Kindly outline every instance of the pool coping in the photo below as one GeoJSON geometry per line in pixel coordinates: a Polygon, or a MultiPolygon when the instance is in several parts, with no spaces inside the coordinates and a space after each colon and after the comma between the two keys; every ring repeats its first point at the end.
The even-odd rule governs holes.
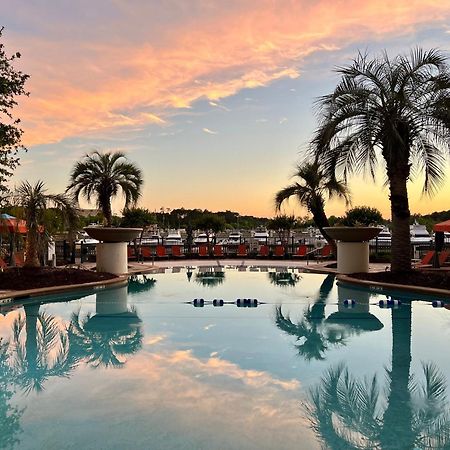
{"type": "Polygon", "coordinates": [[[128,276],[122,275],[112,279],[110,279],[78,284],[52,286],[23,290],[13,290],[0,293],[0,305],[6,305],[11,303],[15,300],[41,296],[66,292],[68,291],[87,290],[91,289],[96,290],[104,289],[108,287],[124,285],[128,283],[128,276]]]}
{"type": "Polygon", "coordinates": [[[362,286],[376,292],[393,291],[402,291],[444,297],[450,299],[450,290],[409,285],[388,283],[357,279],[349,275],[338,274],[336,277],[338,281],[350,284],[362,286]]]}

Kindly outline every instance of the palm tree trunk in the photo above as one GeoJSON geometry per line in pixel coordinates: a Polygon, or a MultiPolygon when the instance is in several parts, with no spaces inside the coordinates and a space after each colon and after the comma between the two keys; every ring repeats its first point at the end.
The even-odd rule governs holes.
{"type": "Polygon", "coordinates": [[[112,225],[112,213],[111,204],[109,198],[102,201],[102,210],[106,224],[107,227],[111,227],[112,225]]]}
{"type": "Polygon", "coordinates": [[[411,305],[407,304],[398,309],[392,309],[392,367],[389,375],[390,385],[389,396],[387,400],[387,407],[383,417],[383,427],[381,433],[380,440],[382,444],[382,448],[414,448],[414,433],[412,429],[412,408],[409,389],[411,356],[411,326],[412,320],[411,305]]]}
{"type": "Polygon", "coordinates": [[[24,265],[26,267],[40,267],[38,255],[38,231],[35,227],[31,225],[28,229],[27,235],[26,250],[26,259],[24,265]]]}
{"type": "Polygon", "coordinates": [[[407,176],[397,171],[390,176],[390,194],[391,208],[392,230],[391,259],[391,272],[411,271],[411,251],[410,228],[410,214],[407,190],[407,176]]]}
{"type": "Polygon", "coordinates": [[[330,226],[326,215],[323,209],[318,208],[311,211],[313,215],[313,219],[316,225],[324,237],[331,246],[333,254],[337,256],[337,249],[336,242],[331,238],[329,236],[323,228],[330,226]]]}

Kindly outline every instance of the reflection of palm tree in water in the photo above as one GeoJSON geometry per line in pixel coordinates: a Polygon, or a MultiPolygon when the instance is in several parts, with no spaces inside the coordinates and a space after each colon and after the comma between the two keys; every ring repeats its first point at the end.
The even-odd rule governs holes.
{"type": "Polygon", "coordinates": [[[301,276],[297,274],[290,272],[268,272],[268,276],[271,283],[277,286],[283,286],[281,287],[289,286],[293,287],[301,280],[301,276]]]}
{"type": "Polygon", "coordinates": [[[342,302],[346,294],[357,295],[354,291],[349,292],[348,289],[338,286],[338,296],[340,300],[337,311],[325,318],[325,306],[334,284],[334,275],[327,275],[320,287],[318,296],[315,302],[304,310],[301,320],[296,323],[292,322],[289,316],[284,316],[280,305],[276,310],[276,323],[278,327],[289,334],[296,336],[299,343],[296,347],[300,355],[307,360],[324,360],[324,353],[333,345],[346,345],[346,341],[349,336],[366,331],[376,331],[383,327],[382,323],[373,315],[369,313],[369,299],[367,295],[363,295],[359,292],[360,298],[358,304],[353,308],[346,308],[342,302]]]}
{"type": "Polygon", "coordinates": [[[203,286],[212,287],[216,286],[223,283],[225,278],[225,272],[221,270],[216,270],[210,269],[212,270],[200,271],[195,274],[195,281],[203,286]]]}
{"type": "Polygon", "coordinates": [[[313,305],[309,305],[307,309],[304,311],[302,319],[296,323],[292,322],[289,316],[283,315],[281,306],[276,306],[276,324],[280,329],[289,334],[297,337],[297,341],[303,341],[296,345],[299,354],[308,360],[314,359],[319,360],[324,359],[324,354],[330,344],[335,344],[344,343],[342,339],[323,326],[323,322],[325,318],[325,306],[334,284],[334,275],[328,275],[321,284],[317,298],[313,305]]]}
{"type": "Polygon", "coordinates": [[[379,448],[384,449],[409,448],[450,448],[450,411],[446,403],[446,378],[433,364],[422,365],[426,383],[422,386],[411,382],[410,373],[411,349],[411,305],[405,305],[397,310],[392,309],[392,367],[388,374],[389,387],[384,412],[379,398],[381,393],[376,375],[371,380],[363,382],[355,378],[341,365],[329,370],[322,379],[320,385],[310,391],[310,400],[305,407],[314,430],[327,446],[334,449],[342,449],[379,448]]]}
{"type": "Polygon", "coordinates": [[[76,358],[85,359],[85,361],[95,367],[104,366],[120,367],[124,365],[126,360],[125,356],[133,354],[140,350],[142,346],[143,335],[140,324],[140,320],[137,315],[135,309],[132,309],[125,313],[107,316],[98,315],[92,316],[88,313],[85,317],[81,317],[79,312],[72,314],[71,322],[68,329],[72,349],[76,358]]]}
{"type": "Polygon", "coordinates": [[[45,313],[39,313],[40,304],[24,306],[25,318],[21,313],[13,324],[13,335],[11,347],[13,351],[12,362],[12,367],[15,377],[15,381],[27,393],[33,390],[42,392],[45,382],[51,377],[68,377],[79,361],[70,354],[70,346],[66,330],[62,328],[54,317],[45,313]]]}
{"type": "Polygon", "coordinates": [[[157,280],[153,278],[149,278],[144,274],[142,275],[131,275],[128,279],[128,293],[131,294],[145,292],[153,288],[157,280]]]}
{"type": "Polygon", "coordinates": [[[10,356],[8,353],[9,342],[5,342],[0,337],[0,449],[11,449],[20,442],[17,435],[22,431],[20,424],[20,419],[24,411],[11,405],[10,400],[14,393],[14,389],[13,385],[14,379],[14,374],[10,366],[10,356]]]}

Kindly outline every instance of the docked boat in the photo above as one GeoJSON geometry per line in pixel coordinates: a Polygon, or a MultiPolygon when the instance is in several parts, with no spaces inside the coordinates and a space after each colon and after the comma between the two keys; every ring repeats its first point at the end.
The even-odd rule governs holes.
{"type": "Polygon", "coordinates": [[[383,247],[388,247],[391,245],[391,241],[392,237],[389,228],[385,227],[383,227],[383,228],[380,232],[377,237],[371,240],[370,243],[371,245],[375,245],[377,244],[383,247]]]}
{"type": "Polygon", "coordinates": [[[154,246],[159,245],[162,241],[162,237],[158,234],[154,234],[152,235],[144,235],[141,240],[140,243],[141,245],[145,245],[154,246]]]}
{"type": "Polygon", "coordinates": [[[173,245],[183,245],[183,241],[180,232],[176,230],[171,230],[173,231],[169,231],[167,235],[164,239],[164,245],[170,246],[173,245]]]}
{"type": "Polygon", "coordinates": [[[200,233],[195,237],[193,241],[194,245],[202,245],[207,244],[212,242],[212,236],[209,236],[205,233],[200,233]]]}
{"type": "Polygon", "coordinates": [[[269,236],[269,234],[267,230],[255,230],[252,237],[259,243],[260,243],[264,244],[268,242],[269,236]]]}
{"type": "Polygon", "coordinates": [[[241,244],[242,240],[242,235],[240,232],[236,231],[232,232],[231,232],[228,237],[223,240],[222,240],[221,244],[226,245],[237,245],[241,244]]]}
{"type": "Polygon", "coordinates": [[[430,245],[432,242],[432,237],[427,230],[425,225],[421,225],[416,223],[412,224],[414,225],[410,225],[410,229],[411,245],[430,245]]]}

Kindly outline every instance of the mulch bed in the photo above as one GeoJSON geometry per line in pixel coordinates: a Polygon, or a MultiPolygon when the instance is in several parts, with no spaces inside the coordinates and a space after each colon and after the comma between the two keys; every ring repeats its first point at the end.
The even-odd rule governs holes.
{"type": "Polygon", "coordinates": [[[9,268],[0,272],[0,290],[23,290],[48,287],[57,286],[62,286],[74,284],[80,284],[92,282],[109,280],[117,277],[115,275],[107,273],[99,273],[88,270],[68,268],[67,269],[53,268],[9,268]]]}
{"type": "Polygon", "coordinates": [[[440,272],[436,271],[414,270],[413,271],[407,272],[393,273],[388,271],[384,272],[352,274],[351,276],[358,279],[384,283],[399,284],[418,286],[433,288],[450,290],[450,271],[444,271],[440,272]]]}

